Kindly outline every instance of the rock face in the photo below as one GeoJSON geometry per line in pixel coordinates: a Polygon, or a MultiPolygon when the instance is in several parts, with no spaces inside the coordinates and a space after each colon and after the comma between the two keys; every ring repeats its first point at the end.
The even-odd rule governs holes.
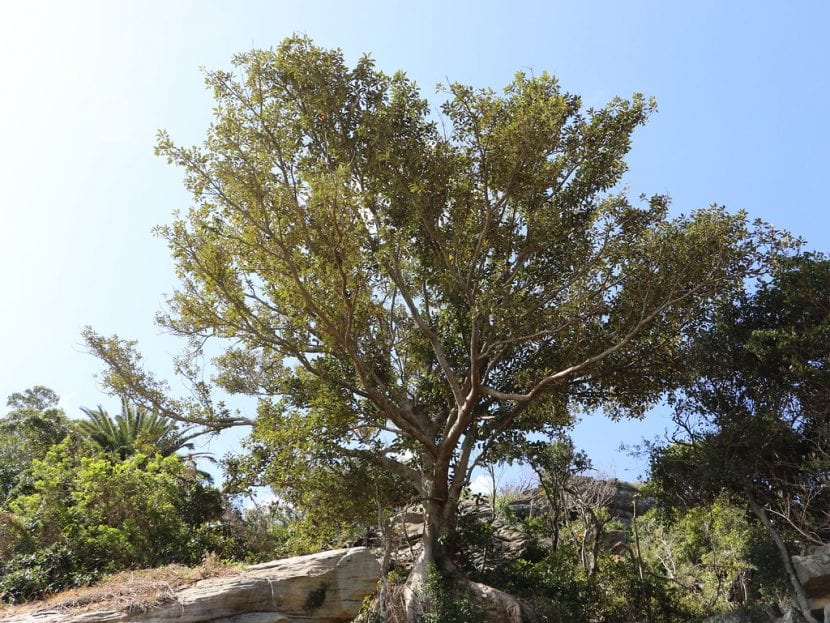
{"type": "Polygon", "coordinates": [[[365,548],[351,548],[280,560],[249,567],[242,575],[225,578],[213,578],[201,581],[176,593],[174,600],[142,613],[131,613],[127,611],[101,611],[76,614],[44,611],[0,619],[0,623],[119,623],[126,622],[151,623],[337,623],[351,621],[357,614],[365,596],[373,592],[380,575],[380,566],[374,555],[365,548]]]}
{"type": "MultiPolygon", "coordinates": [[[[630,483],[617,480],[606,480],[575,476],[572,486],[577,489],[584,489],[591,483],[602,485],[607,488],[608,495],[604,497],[600,506],[606,507],[612,517],[617,519],[629,526],[635,514],[640,516],[655,506],[655,500],[647,497],[637,498],[640,492],[638,487],[630,483]]],[[[507,504],[511,511],[519,518],[525,518],[547,512],[549,505],[541,490],[537,489],[522,493],[507,504]]]]}
{"type": "Polygon", "coordinates": [[[814,548],[810,554],[803,556],[794,556],[792,560],[800,582],[804,587],[808,597],[810,606],[814,611],[823,612],[826,621],[830,620],[830,544],[820,547],[814,548]]]}
{"type": "MultiPolygon", "coordinates": [[[[493,513],[489,498],[478,495],[461,499],[459,503],[459,526],[463,528],[465,522],[476,521],[488,524],[491,530],[490,539],[486,551],[471,546],[467,552],[472,566],[481,571],[503,561],[518,559],[526,553],[529,542],[528,536],[516,526],[516,521],[505,517],[502,513],[493,513]]],[[[648,498],[638,498],[639,490],[635,485],[615,480],[595,480],[583,477],[575,477],[576,488],[592,483],[601,483],[607,492],[599,505],[608,509],[609,515],[629,527],[635,514],[639,516],[655,506],[655,500],[648,498]]],[[[420,553],[420,542],[423,531],[423,507],[416,505],[402,511],[391,521],[393,557],[398,565],[408,569],[420,553]]],[[[544,515],[549,512],[549,503],[540,488],[521,492],[506,503],[509,516],[522,519],[544,515]]],[[[603,536],[604,546],[613,553],[621,553],[627,547],[624,531],[608,531],[603,536]]],[[[576,515],[575,507],[565,509],[565,514],[576,515]]]]}

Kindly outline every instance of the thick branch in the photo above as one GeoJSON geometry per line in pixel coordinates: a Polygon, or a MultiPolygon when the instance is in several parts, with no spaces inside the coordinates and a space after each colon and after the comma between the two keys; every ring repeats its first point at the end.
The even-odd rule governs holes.
{"type": "Polygon", "coordinates": [[[390,276],[403,297],[411,316],[420,330],[429,342],[455,399],[459,409],[464,402],[465,397],[456,379],[443,348],[437,336],[423,319],[411,295],[403,282],[396,260],[393,259],[394,265],[389,269],[390,276]]]}
{"type": "Polygon", "coordinates": [[[667,300],[646,315],[641,317],[622,339],[600,352],[578,363],[540,379],[527,393],[520,393],[502,392],[491,387],[481,386],[481,392],[500,400],[523,402],[531,401],[549,386],[554,383],[577,374],[594,364],[599,362],[622,349],[634,340],[643,328],[649,324],[662,312],[666,309],[691,296],[702,288],[704,284],[700,283],[685,293],[667,300]]]}

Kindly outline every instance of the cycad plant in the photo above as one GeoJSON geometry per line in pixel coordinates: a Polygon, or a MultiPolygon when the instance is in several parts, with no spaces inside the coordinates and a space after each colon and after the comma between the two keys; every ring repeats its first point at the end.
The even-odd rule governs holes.
{"type": "Polygon", "coordinates": [[[103,451],[115,454],[122,460],[138,452],[168,456],[182,449],[192,450],[194,446],[191,440],[202,433],[186,428],[181,430],[176,422],[164,416],[133,404],[126,398],[121,398],[121,413],[113,417],[99,405],[97,409],[81,408],[87,418],[78,423],[78,429],[103,451]]]}

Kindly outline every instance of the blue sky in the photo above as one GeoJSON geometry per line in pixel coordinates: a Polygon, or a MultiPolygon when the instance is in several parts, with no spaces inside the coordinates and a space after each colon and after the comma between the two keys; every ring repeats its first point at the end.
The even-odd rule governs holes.
{"type": "MultiPolygon", "coordinates": [[[[383,70],[404,69],[433,99],[434,84],[448,80],[500,88],[519,70],[556,73],[565,89],[582,95],[586,104],[598,106],[615,96],[641,91],[658,99],[659,113],[635,136],[626,183],[632,194],[670,193],[675,211],[684,212],[714,203],[746,211],[807,239],[811,249],[830,250],[825,190],[830,132],[826,118],[830,96],[830,4],[818,0],[795,2],[749,1],[423,2],[221,1],[47,2],[4,0],[0,3],[0,288],[0,398],[38,383],[56,389],[71,416],[83,405],[117,409],[118,401],[103,394],[93,378],[100,365],[81,347],[80,330],[87,323],[103,333],[138,339],[148,365],[166,376],[178,344],[155,327],[152,319],[176,283],[166,248],[149,230],[189,204],[178,173],[152,154],[156,129],[167,128],[178,143],[199,143],[210,120],[211,101],[198,67],[225,68],[234,52],[273,45],[294,32],[305,33],[324,46],[341,48],[350,61],[369,51],[383,70]]],[[[581,425],[575,438],[600,468],[630,479],[641,473],[638,465],[615,448],[661,432],[666,415],[658,412],[641,424],[610,423],[595,416],[581,425]]],[[[220,454],[235,443],[229,439],[211,447],[220,454]]]]}

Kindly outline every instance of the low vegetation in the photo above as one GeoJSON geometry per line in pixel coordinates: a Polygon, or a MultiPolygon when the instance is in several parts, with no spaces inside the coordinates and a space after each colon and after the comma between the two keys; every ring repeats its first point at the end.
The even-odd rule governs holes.
{"type": "Polygon", "coordinates": [[[74,614],[95,610],[124,610],[135,613],[147,611],[174,600],[176,591],[187,587],[203,579],[236,575],[240,572],[239,566],[225,563],[212,556],[208,556],[201,564],[190,566],[173,564],[147,569],[129,570],[103,576],[92,585],[66,590],[47,596],[42,600],[6,606],[0,609],[0,614],[12,616],[43,609],[74,614]]]}

